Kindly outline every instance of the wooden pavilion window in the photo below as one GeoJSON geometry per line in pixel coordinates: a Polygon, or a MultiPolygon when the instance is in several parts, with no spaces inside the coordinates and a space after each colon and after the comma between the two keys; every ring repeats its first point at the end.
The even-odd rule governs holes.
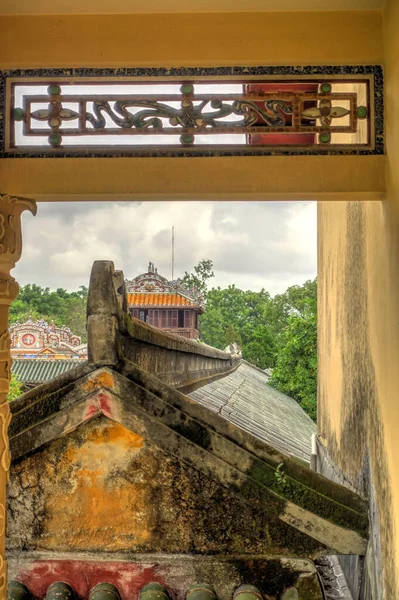
{"type": "Polygon", "coordinates": [[[184,328],[191,328],[192,324],[192,311],[190,310],[185,310],[184,313],[184,328]]]}
{"type": "Polygon", "coordinates": [[[169,311],[168,320],[168,327],[173,327],[173,329],[177,329],[178,321],[178,317],[177,310],[171,310],[169,311]]]}

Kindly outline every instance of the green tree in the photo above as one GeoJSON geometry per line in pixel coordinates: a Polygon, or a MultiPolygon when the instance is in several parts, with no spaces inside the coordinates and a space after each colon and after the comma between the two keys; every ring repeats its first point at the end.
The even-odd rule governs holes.
{"type": "Polygon", "coordinates": [[[276,345],[273,335],[270,329],[267,325],[259,325],[254,329],[252,339],[245,344],[242,349],[243,358],[252,364],[262,369],[273,367],[275,363],[276,345]]]}
{"type": "Polygon", "coordinates": [[[8,397],[8,401],[10,402],[14,400],[20,396],[23,392],[23,385],[19,380],[14,374],[12,374],[10,384],[9,392],[8,397]]]}
{"type": "Polygon", "coordinates": [[[283,293],[274,296],[268,307],[267,320],[274,333],[279,335],[287,323],[288,318],[292,315],[303,315],[307,308],[307,304],[308,300],[313,300],[317,303],[317,277],[313,280],[308,280],[302,285],[291,286],[283,293]]]}
{"type": "Polygon", "coordinates": [[[262,289],[260,292],[244,291],[232,285],[225,289],[213,288],[208,293],[206,311],[200,318],[200,338],[208,344],[221,349],[225,348],[229,344],[235,342],[241,347],[244,359],[263,369],[274,366],[275,354],[275,344],[272,333],[265,316],[268,310],[268,306],[271,301],[270,295],[262,289]]]}
{"type": "Polygon", "coordinates": [[[225,346],[225,336],[226,330],[224,326],[222,313],[215,307],[211,309],[207,308],[205,315],[200,315],[199,321],[200,339],[207,344],[216,348],[223,349],[225,346]]]}
{"type": "Polygon", "coordinates": [[[65,302],[65,316],[63,324],[70,328],[73,333],[81,338],[84,342],[87,336],[86,325],[86,309],[87,299],[84,297],[74,296],[70,295],[65,302]]]}
{"type": "Polygon", "coordinates": [[[226,330],[224,335],[225,345],[226,346],[236,343],[241,349],[242,346],[242,339],[240,333],[234,326],[230,325],[229,325],[226,330]]]}
{"type": "Polygon", "coordinates": [[[317,408],[317,304],[315,296],[301,301],[301,310],[289,316],[286,326],[278,338],[277,347],[277,360],[269,384],[295,399],[314,421],[316,420],[317,408]]]}
{"type": "Polygon", "coordinates": [[[182,282],[185,286],[195,294],[201,296],[205,300],[207,295],[208,283],[209,279],[214,278],[213,265],[213,261],[208,259],[202,259],[195,267],[192,273],[185,272],[182,282]]]}

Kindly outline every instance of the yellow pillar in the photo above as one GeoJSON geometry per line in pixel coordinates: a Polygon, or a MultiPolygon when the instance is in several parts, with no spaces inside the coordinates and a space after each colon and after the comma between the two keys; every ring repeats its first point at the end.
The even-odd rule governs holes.
{"type": "Polygon", "coordinates": [[[8,328],[9,307],[18,294],[19,290],[18,282],[9,274],[21,256],[22,246],[21,215],[24,210],[29,210],[32,214],[36,215],[36,203],[30,199],[18,198],[7,195],[0,195],[0,600],[5,600],[7,583],[7,563],[5,557],[6,500],[6,486],[10,461],[8,438],[8,428],[10,420],[10,413],[8,401],[9,384],[11,376],[10,339],[8,328]]]}

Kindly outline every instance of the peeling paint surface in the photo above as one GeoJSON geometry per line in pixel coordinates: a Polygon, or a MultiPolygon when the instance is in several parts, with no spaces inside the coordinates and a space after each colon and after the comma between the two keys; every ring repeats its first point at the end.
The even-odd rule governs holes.
{"type": "Polygon", "coordinates": [[[108,388],[112,390],[114,388],[115,382],[113,377],[111,371],[107,371],[103,370],[100,374],[97,374],[89,378],[87,382],[84,386],[85,391],[90,392],[97,390],[99,388],[108,388]]]}
{"type": "Polygon", "coordinates": [[[18,575],[18,580],[27,585],[34,596],[44,598],[48,587],[55,581],[63,581],[71,586],[80,597],[88,597],[91,590],[94,586],[105,581],[112,583],[128,597],[138,597],[140,589],[146,584],[155,581],[164,585],[165,583],[162,573],[158,573],[155,565],[145,565],[121,562],[101,562],[97,563],[91,562],[85,563],[83,569],[81,561],[64,560],[66,561],[51,560],[33,562],[28,567],[22,568],[18,575]]]}
{"type": "Polygon", "coordinates": [[[32,468],[24,468],[24,463],[19,464],[22,490],[28,486],[37,492],[34,497],[42,499],[42,520],[38,529],[33,522],[32,533],[35,539],[39,528],[40,547],[48,549],[63,548],[100,548],[105,542],[108,549],[129,549],[132,545],[144,545],[150,535],[152,515],[148,507],[148,492],[138,480],[133,486],[124,478],[125,470],[138,456],[143,446],[143,438],[113,422],[105,422],[101,428],[89,426],[83,439],[78,433],[70,439],[56,442],[64,451],[52,453],[50,448],[28,459],[32,468]],[[39,460],[50,454],[48,462],[39,460]],[[129,515],[129,527],[127,531],[126,520],[129,515]],[[51,493],[52,486],[58,492],[51,493]]]}

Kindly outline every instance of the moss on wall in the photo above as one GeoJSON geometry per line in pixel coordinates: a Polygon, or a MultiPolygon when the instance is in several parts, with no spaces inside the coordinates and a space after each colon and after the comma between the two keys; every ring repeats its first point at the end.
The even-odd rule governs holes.
{"type": "Polygon", "coordinates": [[[9,491],[9,513],[8,546],[10,550],[96,551],[240,554],[294,554],[294,549],[301,547],[306,557],[323,549],[318,543],[270,515],[251,506],[214,481],[150,444],[141,437],[102,417],[98,417],[45,447],[22,459],[12,467],[9,491]]]}

